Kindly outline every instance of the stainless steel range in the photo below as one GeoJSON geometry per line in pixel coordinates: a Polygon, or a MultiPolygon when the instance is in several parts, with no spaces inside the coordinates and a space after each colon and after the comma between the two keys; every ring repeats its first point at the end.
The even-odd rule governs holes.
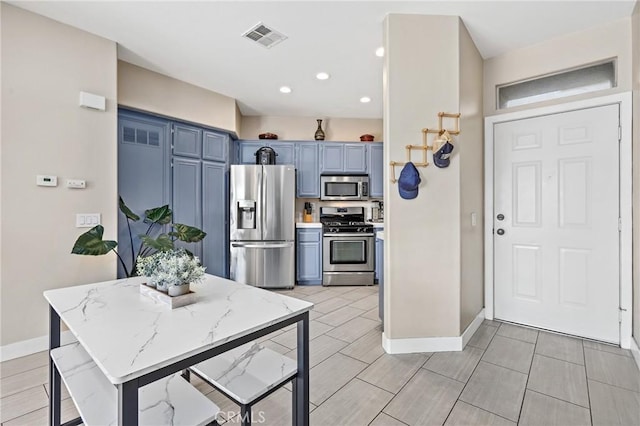
{"type": "Polygon", "coordinates": [[[320,207],[320,220],[323,225],[323,286],[342,285],[374,285],[375,255],[374,251],[375,241],[373,226],[364,222],[364,207],[320,207]]]}

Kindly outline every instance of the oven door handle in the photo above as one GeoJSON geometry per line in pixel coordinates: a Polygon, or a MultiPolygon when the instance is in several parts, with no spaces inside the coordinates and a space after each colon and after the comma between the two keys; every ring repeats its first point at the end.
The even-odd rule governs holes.
{"type": "Polygon", "coordinates": [[[355,237],[375,237],[375,233],[326,233],[322,236],[327,237],[335,238],[346,237],[352,238],[355,237]]]}

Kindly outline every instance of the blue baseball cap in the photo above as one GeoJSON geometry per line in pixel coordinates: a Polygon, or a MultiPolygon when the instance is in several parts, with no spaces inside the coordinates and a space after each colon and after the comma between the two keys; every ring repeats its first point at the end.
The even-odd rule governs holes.
{"type": "Polygon", "coordinates": [[[449,158],[454,148],[454,146],[447,140],[433,155],[433,161],[436,166],[440,168],[445,168],[449,166],[450,162],[449,158]]]}
{"type": "Polygon", "coordinates": [[[403,199],[413,199],[417,197],[418,193],[418,187],[421,181],[419,173],[415,166],[412,162],[407,162],[403,168],[401,172],[398,180],[398,184],[399,194],[403,199]]]}

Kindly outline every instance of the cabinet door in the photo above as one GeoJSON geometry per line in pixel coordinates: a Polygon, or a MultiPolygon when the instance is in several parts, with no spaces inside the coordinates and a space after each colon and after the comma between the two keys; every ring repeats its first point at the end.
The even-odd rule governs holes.
{"type": "MultiPolygon", "coordinates": [[[[154,117],[148,117],[126,111],[119,111],[118,121],[118,193],[133,212],[143,218],[146,209],[158,207],[171,203],[170,139],[170,125],[168,121],[154,117]]],[[[119,211],[118,216],[118,251],[129,269],[132,265],[130,241],[126,217],[119,211]]],[[[130,223],[133,240],[133,245],[136,251],[141,243],[137,236],[146,232],[148,225],[140,221],[130,223]]],[[[124,271],[118,262],[118,277],[125,277],[124,271]]]]}
{"type": "Polygon", "coordinates": [[[207,273],[222,277],[227,277],[227,256],[229,251],[227,234],[228,232],[227,221],[228,203],[226,191],[226,168],[225,163],[214,163],[205,161],[202,165],[202,230],[208,234],[202,242],[202,261],[207,273]]]}
{"type": "Polygon", "coordinates": [[[383,174],[384,170],[383,161],[383,146],[379,143],[374,144],[370,144],[368,151],[369,165],[370,193],[370,197],[375,198],[383,198],[383,174]]]}
{"type": "Polygon", "coordinates": [[[340,173],[344,173],[344,144],[340,143],[325,143],[320,145],[321,157],[321,173],[328,173],[333,172],[340,173]]]}
{"type": "Polygon", "coordinates": [[[344,172],[349,173],[367,173],[367,145],[362,143],[360,144],[344,144],[344,172]]]}
{"type": "Polygon", "coordinates": [[[202,130],[195,127],[182,124],[173,124],[173,154],[187,157],[200,158],[202,150],[202,130]]]}
{"type": "MultiPolygon", "coordinates": [[[[173,222],[197,227],[202,229],[201,182],[201,161],[174,157],[173,160],[173,222]]],[[[202,242],[194,243],[185,243],[177,242],[175,247],[184,247],[202,259],[202,242]]]]}
{"type": "Polygon", "coordinates": [[[253,142],[239,141],[239,156],[238,160],[240,164],[256,164],[256,158],[255,154],[257,150],[261,147],[267,145],[257,142],[253,142]]]}
{"type": "Polygon", "coordinates": [[[229,136],[225,134],[208,131],[204,131],[203,136],[203,152],[202,159],[220,162],[226,162],[228,157],[229,136]]]}
{"type": "Polygon", "coordinates": [[[297,236],[297,282],[307,284],[322,284],[322,240],[321,229],[317,229],[298,229],[297,236]]]}
{"type": "Polygon", "coordinates": [[[269,146],[277,153],[276,162],[277,165],[295,165],[295,144],[288,142],[280,142],[278,143],[270,143],[269,146]]]}
{"type": "Polygon", "coordinates": [[[297,197],[308,198],[320,198],[320,177],[318,151],[318,143],[306,142],[298,143],[296,167],[297,179],[296,193],[297,197]]]}

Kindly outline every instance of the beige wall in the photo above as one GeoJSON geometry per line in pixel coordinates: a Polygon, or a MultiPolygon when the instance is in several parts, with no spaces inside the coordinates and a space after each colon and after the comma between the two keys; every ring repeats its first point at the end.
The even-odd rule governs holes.
{"type": "Polygon", "coordinates": [[[461,240],[461,279],[460,310],[461,315],[460,334],[466,329],[484,306],[483,227],[484,214],[483,197],[484,190],[483,179],[483,161],[484,155],[483,132],[483,95],[482,91],[483,79],[483,60],[465,27],[462,23],[459,27],[460,37],[460,64],[459,68],[460,104],[460,128],[465,130],[456,138],[460,167],[460,218],[461,240]],[[473,212],[476,216],[476,225],[472,227],[471,218],[473,212]]]}
{"type": "Polygon", "coordinates": [[[382,135],[383,127],[381,119],[362,119],[311,117],[289,117],[267,116],[243,116],[240,131],[240,139],[258,139],[259,134],[268,132],[277,134],[280,140],[313,140],[317,125],[317,118],[323,118],[322,127],[325,132],[325,140],[336,141],[359,141],[360,136],[364,134],[374,135],[376,141],[382,141],[382,135]]]}
{"type": "Polygon", "coordinates": [[[221,129],[237,133],[239,129],[237,107],[234,99],[208,90],[122,61],[118,61],[118,101],[120,105],[221,129]]]}
{"type": "Polygon", "coordinates": [[[106,238],[115,238],[117,212],[116,139],[117,79],[115,43],[1,2],[1,43],[2,93],[1,142],[2,156],[0,185],[2,196],[0,303],[1,307],[1,346],[47,334],[48,310],[42,292],[48,289],[115,278],[116,256],[85,257],[70,254],[75,239],[84,230],[75,227],[75,213],[101,213],[106,238]],[[107,97],[107,112],[84,109],[78,106],[79,91],[86,91],[107,97]],[[58,175],[58,186],[51,188],[35,186],[36,174],[58,175]],[[88,187],[83,190],[68,190],[63,183],[70,178],[85,179],[88,187]]]}
{"type": "Polygon", "coordinates": [[[633,282],[633,332],[636,342],[640,342],[640,3],[637,2],[632,19],[632,77],[633,99],[633,157],[633,170],[634,216],[633,257],[634,261],[633,282]]]}
{"type": "MultiPolygon", "coordinates": [[[[412,200],[404,200],[399,196],[397,186],[385,176],[385,334],[388,339],[459,336],[460,327],[460,160],[454,156],[449,168],[439,169],[434,166],[418,169],[422,179],[418,197],[412,200]]],[[[421,144],[421,129],[425,127],[437,127],[438,111],[457,112],[459,108],[459,60],[458,56],[459,18],[451,17],[391,14],[385,19],[384,97],[384,160],[386,165],[390,160],[405,161],[405,144],[421,144]],[[437,58],[438,65],[434,66],[433,58],[437,58]]],[[[398,166],[396,176],[402,170],[398,166]]],[[[420,158],[417,151],[414,158],[420,158]]]]}
{"type": "MultiPolygon", "coordinates": [[[[618,88],[597,93],[601,95],[631,91],[631,18],[626,18],[621,20],[583,31],[556,38],[525,48],[515,50],[484,61],[484,115],[492,115],[497,114],[495,90],[496,85],[518,81],[614,57],[618,57],[618,88]]],[[[535,104],[539,106],[560,103],[594,96],[594,93],[558,100],[535,104]]],[[[501,111],[513,111],[532,107],[530,105],[501,111]]]]}

